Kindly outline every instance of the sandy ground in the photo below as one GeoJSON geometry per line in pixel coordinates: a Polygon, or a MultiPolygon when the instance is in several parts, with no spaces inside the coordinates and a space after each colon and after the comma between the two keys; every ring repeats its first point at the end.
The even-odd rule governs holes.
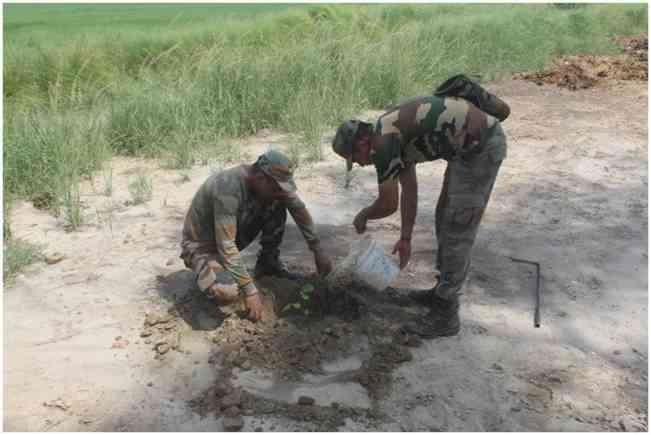
{"type": "MultiPolygon", "coordinates": [[[[263,369],[232,372],[232,382],[250,393],[292,403],[307,393],[325,407],[331,402],[374,411],[373,416],[353,412],[345,417],[339,431],[647,431],[648,410],[648,340],[647,83],[623,82],[577,92],[520,81],[507,81],[490,86],[512,106],[512,115],[504,124],[510,146],[475,246],[472,271],[462,301],[462,331],[458,337],[426,341],[410,350],[412,357],[393,368],[391,388],[379,399],[372,398],[360,384],[332,377],[304,376],[297,381],[274,386],[263,369]],[[508,260],[510,256],[541,262],[543,291],[542,327],[533,328],[534,269],[508,260]]],[[[193,193],[218,163],[193,167],[186,182],[179,171],[160,169],[155,162],[119,158],[111,161],[113,192],[110,197],[101,194],[105,180],[101,173],[83,189],[86,223],[79,232],[65,232],[61,221],[27,203],[17,203],[11,218],[15,236],[41,245],[46,254],[61,252],[65,259],[51,266],[39,261],[17,277],[14,285],[4,289],[4,429],[10,431],[222,431],[222,418],[211,412],[201,417],[189,404],[219,380],[221,363],[215,363],[215,324],[199,319],[179,320],[177,327],[185,333],[183,351],[169,351],[161,359],[141,335],[146,314],[173,306],[172,294],[187,292],[192,280],[177,255],[182,219],[193,193]],[[154,181],[154,198],[142,205],[123,205],[130,197],[126,187],[136,168],[144,168],[154,181]],[[159,281],[178,276],[163,288],[159,281]]],[[[324,137],[325,161],[298,169],[299,192],[314,216],[326,248],[340,259],[355,236],[350,225],[356,212],[375,198],[376,188],[372,168],[355,169],[351,190],[343,189],[343,163],[333,156],[324,137]]],[[[433,284],[434,210],[446,162],[434,162],[418,166],[420,205],[414,235],[412,260],[393,285],[398,289],[428,289],[433,284]]],[[[244,430],[314,430],[311,422],[276,414],[244,416],[244,430]]],[[[309,270],[314,266],[292,221],[282,250],[288,265],[309,270]]],[[[327,363],[326,373],[359,368],[369,343],[362,329],[353,331],[355,345],[347,356],[327,363]]],[[[369,233],[389,250],[398,237],[399,215],[369,224],[369,233]]],[[[241,142],[242,149],[253,158],[270,143],[281,147],[286,139],[274,132],[265,132],[241,142]]],[[[245,252],[252,265],[256,246],[245,252]]],[[[399,319],[389,316],[383,319],[389,327],[399,319]]]]}

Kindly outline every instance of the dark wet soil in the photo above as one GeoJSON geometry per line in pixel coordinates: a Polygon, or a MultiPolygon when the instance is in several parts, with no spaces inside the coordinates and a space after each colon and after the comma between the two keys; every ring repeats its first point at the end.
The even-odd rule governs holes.
{"type": "MultiPolygon", "coordinates": [[[[210,360],[219,371],[218,382],[191,401],[191,406],[203,416],[211,412],[218,417],[230,409],[227,416],[276,414],[315,425],[315,430],[335,430],[347,417],[382,418],[374,411],[335,404],[328,406],[290,404],[256,396],[242,389],[234,388],[230,381],[234,370],[264,369],[272,373],[277,382],[300,382],[306,374],[324,374],[323,363],[352,355],[356,350],[355,345],[363,336],[369,343],[368,353],[359,368],[348,373],[348,380],[362,384],[373,404],[390,393],[393,380],[392,372],[401,364],[410,361],[412,357],[409,347],[419,346],[421,342],[417,337],[403,335],[400,331],[400,324],[423,311],[417,307],[408,307],[408,298],[400,297],[395,290],[380,293],[364,287],[332,288],[315,277],[297,281],[267,278],[256,283],[264,294],[264,318],[255,324],[246,319],[241,305],[219,308],[197,291],[192,291],[180,298],[167,312],[147,314],[142,333],[147,336],[158,359],[171,350],[180,350],[177,335],[182,321],[197,326],[197,317],[212,318],[216,327],[205,332],[216,346],[210,360]]],[[[211,323],[204,319],[203,324],[211,323]]]]}

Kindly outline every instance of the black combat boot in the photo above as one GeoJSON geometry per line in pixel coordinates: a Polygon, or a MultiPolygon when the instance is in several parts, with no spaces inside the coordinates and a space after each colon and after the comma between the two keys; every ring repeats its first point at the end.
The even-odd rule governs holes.
{"type": "Polygon", "coordinates": [[[272,276],[292,280],[298,280],[304,277],[303,275],[289,271],[284,263],[280,259],[278,250],[270,253],[260,252],[255,266],[254,274],[257,279],[263,276],[272,276]]]}
{"type": "Polygon", "coordinates": [[[403,332],[416,335],[425,338],[431,338],[451,336],[457,335],[460,330],[459,303],[459,297],[457,294],[448,300],[444,299],[432,294],[431,299],[430,312],[420,318],[416,321],[410,322],[402,326],[403,332]]]}

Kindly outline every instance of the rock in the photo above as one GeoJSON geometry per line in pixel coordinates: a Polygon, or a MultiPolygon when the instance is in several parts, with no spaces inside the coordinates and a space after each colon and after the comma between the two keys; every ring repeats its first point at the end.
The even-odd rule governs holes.
{"type": "Polygon", "coordinates": [[[521,410],[521,408],[519,407],[511,407],[511,411],[514,412],[520,412],[521,410]]]}
{"type": "Polygon", "coordinates": [[[58,398],[49,402],[45,402],[44,401],[43,406],[56,408],[66,411],[68,410],[70,406],[62,399],[58,398]]]}
{"type": "Polygon", "coordinates": [[[165,343],[161,343],[163,344],[158,344],[156,347],[157,352],[161,355],[163,355],[169,351],[170,349],[170,348],[169,344],[165,343]]]}
{"type": "Polygon", "coordinates": [[[562,381],[559,377],[555,376],[549,376],[548,379],[551,382],[560,384],[562,381]]]}
{"type": "Polygon", "coordinates": [[[167,260],[166,265],[167,266],[169,266],[173,264],[175,260],[174,258],[171,258],[167,260]]]}
{"type": "Polygon", "coordinates": [[[146,344],[150,344],[153,342],[149,339],[145,339],[144,342],[146,344]]]}
{"type": "Polygon", "coordinates": [[[148,337],[152,335],[153,331],[149,330],[150,329],[145,329],[140,333],[140,337],[148,337]]]}
{"type": "Polygon", "coordinates": [[[57,253],[50,254],[45,256],[45,261],[48,265],[52,265],[58,263],[64,259],[65,258],[63,254],[57,252],[57,253]]]}
{"type": "Polygon", "coordinates": [[[153,382],[148,382],[147,385],[148,387],[152,387],[153,386],[153,382]]]}
{"type": "Polygon", "coordinates": [[[222,398],[221,403],[221,409],[226,409],[232,407],[238,407],[241,401],[241,393],[236,390],[228,394],[222,398]]]}
{"type": "Polygon", "coordinates": [[[307,396],[300,396],[298,400],[298,404],[301,405],[312,405],[315,403],[315,399],[311,397],[307,396]]]}
{"type": "Polygon", "coordinates": [[[236,417],[240,416],[240,411],[239,407],[238,407],[235,406],[227,408],[224,412],[224,416],[227,417],[236,417]]]}
{"type": "Polygon", "coordinates": [[[244,422],[241,416],[236,416],[238,417],[224,417],[223,420],[223,427],[225,431],[238,431],[242,429],[244,425],[244,422]]]}
{"type": "Polygon", "coordinates": [[[247,371],[245,370],[249,370],[252,368],[251,363],[249,360],[245,360],[241,363],[240,367],[241,369],[247,371]]]}
{"type": "Polygon", "coordinates": [[[503,371],[503,367],[499,364],[498,363],[494,363],[491,367],[491,368],[499,371],[503,371]]]}
{"type": "Polygon", "coordinates": [[[621,353],[621,351],[620,350],[617,350],[613,351],[613,354],[616,355],[620,355],[621,353]]]}

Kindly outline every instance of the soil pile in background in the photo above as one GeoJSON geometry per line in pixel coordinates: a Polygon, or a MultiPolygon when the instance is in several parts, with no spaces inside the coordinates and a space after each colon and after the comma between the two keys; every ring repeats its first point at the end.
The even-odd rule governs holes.
{"type": "Polygon", "coordinates": [[[552,84],[572,90],[591,88],[610,80],[629,80],[648,81],[648,42],[647,35],[633,38],[618,38],[617,41],[622,47],[625,54],[609,56],[579,55],[561,57],[555,60],[552,69],[545,71],[530,73],[516,73],[513,78],[531,81],[539,85],[552,84]]]}

